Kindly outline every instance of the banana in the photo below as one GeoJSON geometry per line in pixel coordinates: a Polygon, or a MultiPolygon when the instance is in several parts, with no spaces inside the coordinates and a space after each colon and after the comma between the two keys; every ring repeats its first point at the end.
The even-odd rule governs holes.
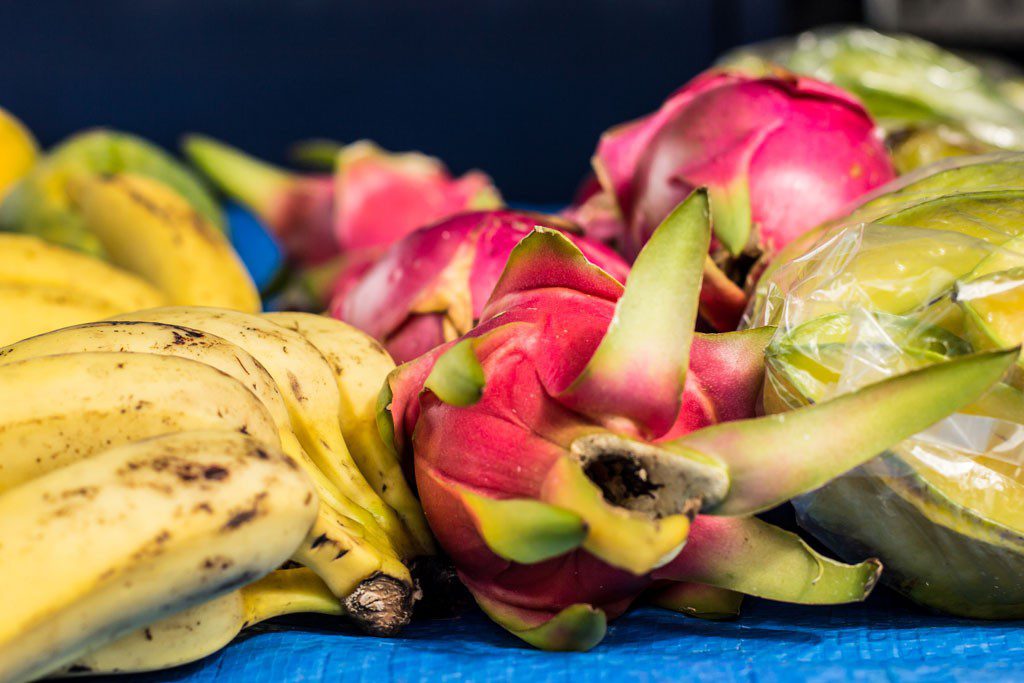
{"type": "Polygon", "coordinates": [[[339,417],[342,434],[358,466],[374,490],[397,512],[417,543],[422,554],[431,556],[435,552],[433,539],[419,503],[410,488],[397,458],[380,437],[376,422],[376,402],[382,386],[395,365],[388,353],[376,340],[354,327],[338,320],[319,315],[295,312],[264,313],[264,317],[281,326],[298,332],[320,351],[333,371],[341,398],[339,417]]]}
{"type": "Polygon", "coordinates": [[[108,177],[93,176],[82,179],[70,188],[73,201],[81,211],[87,227],[100,241],[111,262],[145,279],[166,295],[171,303],[183,305],[209,305],[256,312],[262,308],[259,295],[247,271],[225,236],[182,197],[158,181],[130,174],[119,174],[108,177]]]}
{"type": "Polygon", "coordinates": [[[70,325],[101,319],[125,310],[70,288],[48,285],[12,284],[0,282],[0,345],[5,345],[33,335],[70,325]]]}
{"type": "Polygon", "coordinates": [[[315,570],[335,595],[342,599],[347,613],[363,630],[373,635],[385,636],[394,635],[411,620],[413,602],[415,598],[412,579],[409,570],[389,547],[379,545],[362,526],[341,514],[330,505],[322,504],[314,526],[292,557],[295,561],[315,570]]]}
{"type": "Polygon", "coordinates": [[[12,588],[4,593],[4,618],[0,622],[0,681],[17,682],[42,676],[144,625],[237,588],[267,574],[290,555],[313,521],[316,509],[312,486],[302,470],[287,456],[257,439],[229,431],[180,432],[111,449],[0,494],[0,581],[12,588]]]}
{"type": "MultiPolygon", "coordinates": [[[[287,409],[276,385],[264,367],[244,350],[217,336],[189,328],[161,323],[105,321],[55,331],[22,341],[0,350],[0,378],[4,377],[5,367],[41,358],[45,363],[52,354],[72,353],[120,352],[135,360],[140,353],[187,359],[185,369],[189,369],[194,361],[207,365],[242,384],[263,404],[275,426],[284,452],[302,464],[312,478],[322,503],[315,530],[301,546],[295,558],[321,574],[338,596],[351,602],[353,615],[368,631],[389,631],[375,622],[382,621],[404,623],[404,616],[395,619],[359,609],[358,605],[366,601],[365,594],[378,594],[384,576],[406,589],[396,599],[394,609],[405,615],[407,598],[411,593],[411,579],[407,569],[387,547],[386,538],[378,545],[360,524],[345,518],[344,511],[359,509],[339,492],[309,459],[291,431],[287,409]]],[[[28,470],[13,476],[15,483],[41,471],[38,462],[60,465],[70,458],[89,456],[91,441],[73,433],[79,439],[73,444],[53,445],[64,454],[64,461],[52,462],[48,453],[41,458],[36,448],[23,456],[0,456],[0,491],[4,488],[4,471],[13,472],[18,462],[28,470]]],[[[185,429],[219,425],[224,419],[221,404],[216,402],[197,415],[190,416],[192,423],[174,423],[185,429]]],[[[202,400],[206,387],[201,383],[188,383],[187,389],[176,396],[184,401],[202,400]]],[[[174,382],[145,377],[157,390],[177,388],[174,382]]],[[[125,438],[149,435],[144,431],[137,431],[125,438]]],[[[227,377],[220,377],[211,387],[224,383],[227,377]]],[[[4,432],[0,431],[0,454],[4,443],[4,432]]],[[[199,378],[211,376],[208,368],[199,378]]],[[[124,414],[117,408],[115,420],[124,414]]],[[[46,438],[46,431],[35,432],[46,438]]],[[[0,430],[4,417],[0,412],[0,430]]]]}
{"type": "Polygon", "coordinates": [[[102,449],[153,436],[191,429],[222,429],[248,434],[270,445],[278,446],[277,431],[266,408],[246,387],[216,369],[191,360],[151,354],[95,352],[48,356],[13,362],[0,368],[0,493],[49,472],[88,457],[102,449]]]}
{"type": "Polygon", "coordinates": [[[115,316],[111,319],[161,322],[186,326],[222,337],[247,351],[263,364],[277,384],[288,408],[294,432],[307,453],[325,475],[342,493],[367,512],[354,512],[352,517],[368,530],[383,529],[400,558],[406,559],[417,556],[418,549],[409,532],[395,511],[386,504],[370,486],[351,457],[339,426],[340,398],[332,370],[320,352],[301,335],[257,316],[221,309],[194,307],[168,307],[115,316]]]}
{"type": "Polygon", "coordinates": [[[0,107],[0,200],[6,194],[10,187],[27,174],[35,163],[38,156],[38,147],[36,141],[25,125],[13,115],[0,107]]]}
{"type": "Polygon", "coordinates": [[[165,305],[168,300],[151,285],[134,275],[92,257],[52,244],[32,235],[0,232],[0,284],[42,285],[65,288],[78,291],[90,298],[104,301],[120,311],[128,311],[165,305]]]}
{"type": "Polygon", "coordinates": [[[261,579],[238,590],[182,611],[133,632],[76,660],[60,671],[58,675],[73,676],[136,673],[160,670],[197,661],[222,649],[245,628],[274,617],[297,613],[344,614],[344,608],[316,574],[306,568],[279,569],[261,579]]]}
{"type": "MultiPolygon", "coordinates": [[[[45,356],[85,352],[115,352],[144,353],[183,358],[199,362],[212,367],[240,382],[264,404],[275,424],[283,441],[296,441],[291,433],[287,409],[276,385],[264,367],[246,351],[217,336],[182,326],[147,322],[99,321],[56,330],[20,341],[0,350],[0,367],[15,362],[45,356]]],[[[285,452],[296,458],[297,441],[292,448],[285,447],[285,452]]]]}

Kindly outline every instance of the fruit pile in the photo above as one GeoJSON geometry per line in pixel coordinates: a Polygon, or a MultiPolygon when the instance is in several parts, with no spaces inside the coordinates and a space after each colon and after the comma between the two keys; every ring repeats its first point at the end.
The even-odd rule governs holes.
{"type": "Polygon", "coordinates": [[[0,577],[14,586],[0,630],[0,681],[157,670],[202,659],[257,622],[294,612],[335,615],[376,636],[394,636],[416,615],[455,611],[470,597],[497,624],[535,648],[586,651],[602,641],[607,623],[641,601],[709,620],[737,617],[744,596],[815,606],[863,601],[879,580],[934,610],[981,618],[1024,617],[1024,355],[1024,158],[1012,88],[978,70],[971,81],[922,77],[923,63],[961,73],[964,62],[918,40],[846,29],[737,53],[674,92],[656,112],[606,131],[576,200],[557,216],[506,207],[488,176],[476,171],[457,177],[431,156],[315,141],[295,148],[309,172],[284,171],[211,139],[190,135],[182,147],[191,166],[136,136],[105,130],[82,132],[41,154],[26,127],[0,110],[0,577]],[[258,216],[282,247],[287,264],[262,296],[232,245],[222,205],[208,183],[258,216]],[[792,501],[801,526],[843,561],[757,515],[792,501]]]}

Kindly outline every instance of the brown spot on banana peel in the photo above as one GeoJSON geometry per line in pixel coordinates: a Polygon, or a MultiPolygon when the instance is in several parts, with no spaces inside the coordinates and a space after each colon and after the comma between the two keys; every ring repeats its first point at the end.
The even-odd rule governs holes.
{"type": "Polygon", "coordinates": [[[296,399],[300,402],[305,402],[307,399],[303,392],[301,384],[298,379],[290,370],[287,374],[291,389],[296,399]]]}
{"type": "Polygon", "coordinates": [[[81,487],[64,491],[60,494],[60,498],[65,499],[76,498],[93,499],[98,492],[98,489],[94,486],[90,486],[88,487],[81,487]]]}
{"type": "Polygon", "coordinates": [[[230,558],[223,556],[213,556],[205,559],[201,564],[201,568],[208,571],[211,570],[225,571],[233,566],[234,562],[230,558]]]}
{"type": "Polygon", "coordinates": [[[171,538],[171,533],[166,529],[161,531],[132,554],[132,558],[136,560],[147,558],[154,558],[160,556],[164,552],[163,547],[171,538]]]}
{"type": "Polygon", "coordinates": [[[245,509],[234,512],[228,520],[221,528],[222,533],[230,532],[267,513],[262,507],[262,503],[268,494],[265,491],[255,496],[251,505],[245,509]]]}
{"type": "Polygon", "coordinates": [[[331,540],[326,534],[319,534],[310,544],[310,549],[314,550],[320,547],[326,543],[330,543],[334,545],[338,545],[336,541],[331,540]]]}
{"type": "Polygon", "coordinates": [[[226,479],[229,475],[229,471],[224,467],[213,465],[206,468],[203,472],[203,479],[218,481],[226,479]]]}

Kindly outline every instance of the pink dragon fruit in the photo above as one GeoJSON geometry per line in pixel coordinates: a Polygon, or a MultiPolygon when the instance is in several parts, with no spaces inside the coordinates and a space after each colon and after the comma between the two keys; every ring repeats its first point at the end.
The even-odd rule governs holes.
{"type": "MultiPolygon", "coordinates": [[[[432,529],[480,606],[500,625],[538,648],[584,651],[602,640],[607,620],[620,615],[644,590],[676,581],[800,603],[835,603],[862,599],[877,579],[879,564],[844,565],[818,556],[797,537],[751,517],[867,460],[886,447],[975,399],[1009,367],[1015,353],[983,354],[934,365],[780,417],[750,418],[762,376],[761,352],[772,330],[760,329],[716,335],[693,335],[701,270],[710,241],[707,195],[699,191],[668,216],[638,257],[625,287],[587,259],[561,232],[540,228],[517,244],[475,330],[394,371],[381,394],[379,420],[382,436],[412,461],[421,499],[432,529]]],[[[662,603],[682,609],[693,591],[681,590],[662,603]]]]}
{"type": "Polygon", "coordinates": [[[656,113],[609,130],[602,136],[592,163],[605,192],[583,198],[568,214],[590,224],[600,238],[616,231],[611,225],[618,219],[618,245],[627,257],[635,256],[661,220],[697,186],[706,186],[710,197],[714,234],[701,303],[701,314],[716,330],[734,329],[745,307],[748,276],[761,269],[776,251],[807,230],[841,213],[855,198],[895,177],[880,131],[858,99],[833,85],[781,71],[760,78],[732,71],[710,70],[700,75],[671,95],[656,113]]]}
{"type": "Polygon", "coordinates": [[[514,247],[538,225],[562,231],[587,257],[620,281],[625,281],[628,267],[617,254],[604,246],[573,234],[579,228],[558,218],[533,213],[507,210],[465,212],[412,233],[396,244],[380,260],[347,269],[338,280],[330,310],[332,315],[362,329],[383,342],[394,358],[400,362],[410,360],[469,331],[478,319],[514,247]]]}
{"type": "Polygon", "coordinates": [[[392,154],[365,140],[340,148],[334,174],[296,174],[268,165],[226,145],[201,136],[187,137],[184,147],[187,156],[226,193],[258,214],[282,242],[291,260],[304,266],[321,264],[342,253],[347,259],[367,260],[417,228],[451,214],[469,209],[501,207],[501,197],[485,174],[475,171],[454,179],[438,159],[416,153],[392,154]]]}

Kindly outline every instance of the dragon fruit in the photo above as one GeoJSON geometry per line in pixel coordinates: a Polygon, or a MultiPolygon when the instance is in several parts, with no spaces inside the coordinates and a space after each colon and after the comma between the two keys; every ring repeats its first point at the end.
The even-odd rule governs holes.
{"type": "Polygon", "coordinates": [[[636,255],[661,220],[697,186],[707,186],[715,232],[701,300],[701,314],[717,330],[735,329],[745,306],[748,275],[796,236],[843,211],[851,201],[895,176],[880,130],[857,99],[835,86],[782,71],[758,78],[733,71],[711,70],[701,74],[670,96],[656,113],[609,130],[602,136],[592,163],[607,196],[589,196],[571,215],[592,216],[600,237],[609,232],[606,204],[613,198],[620,221],[619,247],[628,258],[636,255]]]}
{"type": "MultiPolygon", "coordinates": [[[[819,485],[979,396],[1013,361],[1007,353],[978,354],[934,365],[783,416],[751,419],[763,375],[762,354],[771,329],[694,336],[701,268],[710,242],[708,196],[699,190],[670,214],[637,259],[625,287],[587,259],[562,233],[540,227],[517,245],[474,330],[393,372],[381,394],[378,422],[383,437],[411,461],[429,525],[480,606],[497,623],[535,647],[558,650],[587,650],[602,640],[607,620],[618,616],[645,590],[680,581],[779,600],[807,603],[836,603],[862,599],[878,578],[878,562],[844,565],[817,555],[797,537],[751,516],[819,485]]],[[[662,603],[685,610],[687,590],[662,603]]]]}
{"type": "Polygon", "coordinates": [[[319,265],[340,254],[364,261],[420,226],[465,209],[501,207],[501,198],[486,175],[475,170],[455,179],[438,159],[417,153],[390,153],[365,140],[340,148],[333,175],[324,173],[301,175],[276,168],[216,141],[200,136],[190,136],[184,144],[185,154],[227,193],[259,215],[282,242],[291,260],[302,265],[319,265]]]}
{"type": "Polygon", "coordinates": [[[394,246],[376,262],[347,269],[337,281],[330,310],[332,315],[362,329],[383,342],[398,363],[410,360],[469,331],[480,316],[513,248],[538,225],[562,231],[587,257],[621,282],[625,280],[629,268],[617,254],[604,246],[573,234],[577,227],[555,217],[519,211],[495,210],[463,213],[412,233],[394,246]]]}

